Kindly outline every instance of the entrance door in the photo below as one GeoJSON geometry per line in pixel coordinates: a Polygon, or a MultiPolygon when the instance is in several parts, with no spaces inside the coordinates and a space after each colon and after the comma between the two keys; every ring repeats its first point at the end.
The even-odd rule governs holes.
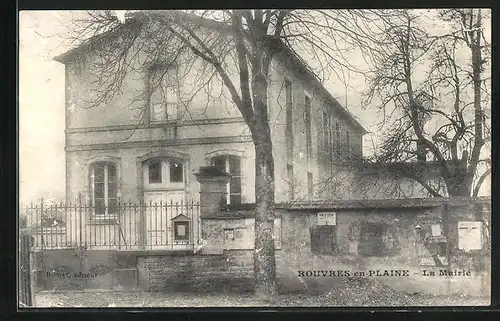
{"type": "Polygon", "coordinates": [[[164,246],[168,244],[167,223],[166,207],[167,201],[167,191],[151,191],[149,192],[145,192],[144,198],[146,206],[145,216],[146,220],[146,242],[147,246],[152,247],[164,246]]]}
{"type": "Polygon", "coordinates": [[[172,246],[173,235],[172,234],[172,218],[182,213],[185,202],[186,192],[185,167],[183,162],[177,160],[156,158],[145,162],[143,166],[144,188],[144,200],[146,204],[146,243],[148,247],[168,247],[172,246]]]}
{"type": "Polygon", "coordinates": [[[146,231],[147,235],[146,244],[150,247],[163,247],[171,245],[173,240],[172,223],[171,219],[184,212],[183,211],[185,200],[185,191],[146,191],[144,197],[146,205],[146,231]]]}

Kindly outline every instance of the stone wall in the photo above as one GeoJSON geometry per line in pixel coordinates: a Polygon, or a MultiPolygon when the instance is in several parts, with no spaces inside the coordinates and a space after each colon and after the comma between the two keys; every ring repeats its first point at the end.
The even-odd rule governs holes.
{"type": "MultiPolygon", "coordinates": [[[[280,206],[276,210],[276,215],[279,219],[279,229],[275,229],[277,274],[284,291],[300,290],[331,289],[343,278],[355,276],[355,273],[362,273],[396,289],[404,292],[413,293],[419,292],[444,295],[448,294],[467,295],[487,295],[490,290],[490,243],[485,239],[481,250],[467,252],[458,248],[458,221],[479,221],[488,222],[491,214],[487,207],[481,209],[465,200],[443,199],[419,199],[417,200],[396,200],[345,202],[340,202],[325,204],[300,204],[280,206]],[[334,249],[331,253],[322,253],[313,249],[312,240],[312,230],[318,227],[318,213],[324,212],[336,213],[336,221],[333,229],[334,249]],[[421,242],[419,226],[430,222],[440,222],[446,239],[441,252],[435,253],[435,244],[421,242]],[[361,230],[367,226],[381,226],[384,230],[384,236],[380,239],[388,238],[391,245],[379,253],[369,252],[375,241],[364,239],[361,230]],[[328,277],[300,275],[307,271],[314,273],[321,270],[329,272],[328,277]],[[468,274],[464,276],[439,275],[443,271],[454,273],[458,272],[468,274]],[[405,276],[384,276],[385,271],[390,274],[408,274],[405,276]],[[330,275],[330,271],[348,271],[340,274],[330,275]]],[[[253,237],[252,211],[232,209],[221,216],[202,219],[202,231],[207,244],[200,252],[223,254],[230,261],[235,253],[246,252],[244,264],[252,266],[253,237]],[[231,240],[227,240],[226,230],[238,227],[238,237],[234,231],[231,240]],[[239,252],[231,251],[237,248],[239,252]]]]}
{"type": "MultiPolygon", "coordinates": [[[[359,276],[373,278],[397,290],[410,293],[472,295],[487,296],[490,292],[490,229],[491,211],[488,203],[474,204],[464,200],[444,199],[422,199],[418,200],[394,200],[378,201],[297,204],[278,206],[275,232],[277,275],[282,291],[327,291],[335,289],[336,284],[346,278],[359,276]],[[485,225],[482,249],[467,251],[458,247],[458,225],[459,221],[483,221],[485,225]],[[319,248],[314,236],[319,226],[327,226],[318,221],[318,213],[335,213],[335,222],[330,221],[332,231],[329,248],[319,248]],[[438,240],[445,240],[444,248],[436,252],[435,243],[421,243],[420,235],[428,223],[440,222],[444,238],[439,235],[438,240]],[[366,238],[366,230],[375,226],[382,227],[380,241],[384,250],[374,251],[372,247],[378,239],[366,238]],[[456,275],[441,275],[443,270],[456,275]]],[[[54,250],[35,253],[35,269],[38,289],[81,289],[85,288],[136,289],[151,291],[251,291],[253,283],[253,210],[226,209],[217,217],[201,217],[204,245],[193,251],[96,251],[54,250]]]]}
{"type": "Polygon", "coordinates": [[[101,250],[97,251],[89,251],[73,249],[60,249],[56,250],[49,250],[39,251],[32,253],[34,265],[32,269],[35,276],[35,290],[46,290],[107,289],[118,290],[128,290],[137,288],[137,270],[134,255],[131,259],[129,252],[122,252],[101,250]]]}
{"type": "Polygon", "coordinates": [[[161,255],[154,255],[142,256],[138,258],[138,268],[146,277],[143,278],[144,282],[140,287],[149,291],[208,292],[216,291],[245,292],[252,291],[253,287],[253,266],[251,258],[251,251],[229,251],[222,254],[214,254],[172,253],[161,255]]]}
{"type": "MultiPolygon", "coordinates": [[[[454,204],[452,200],[442,200],[438,202],[423,202],[419,204],[406,200],[392,200],[377,204],[368,202],[341,202],[318,206],[292,206],[281,210],[282,245],[280,257],[285,270],[300,271],[335,270],[348,271],[351,277],[356,272],[365,272],[367,276],[372,270],[376,279],[398,290],[411,293],[418,292],[437,294],[449,294],[488,295],[490,291],[490,243],[485,238],[482,250],[467,252],[458,248],[458,234],[457,229],[459,221],[489,221],[490,211],[482,211],[473,205],[465,203],[454,204]],[[336,212],[336,222],[333,233],[335,248],[331,253],[318,253],[313,251],[311,229],[318,225],[317,212],[336,212]],[[442,255],[433,255],[433,244],[420,244],[417,226],[429,221],[433,222],[441,220],[446,241],[442,255]],[[392,246],[384,253],[367,254],[364,247],[372,245],[374,241],[364,241],[359,231],[362,227],[370,224],[385,227],[392,246]],[[378,269],[382,275],[385,270],[408,270],[408,277],[388,276],[375,276],[378,269]],[[471,271],[469,276],[439,276],[441,270],[452,271],[471,271]],[[444,261],[442,266],[435,262],[435,257],[444,261]],[[436,275],[430,276],[432,270],[436,275]]],[[[324,287],[332,286],[343,276],[332,277],[306,276],[299,281],[314,284],[320,284],[324,287]]]]}

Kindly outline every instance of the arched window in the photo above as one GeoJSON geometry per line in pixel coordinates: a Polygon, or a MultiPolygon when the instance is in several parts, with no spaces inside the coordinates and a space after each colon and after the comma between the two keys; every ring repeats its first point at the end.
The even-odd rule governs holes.
{"type": "Polygon", "coordinates": [[[89,168],[90,170],[89,176],[90,186],[90,203],[95,215],[113,215],[118,213],[118,176],[117,167],[115,163],[107,161],[99,161],[91,164],[89,168]]]}
{"type": "Polygon", "coordinates": [[[211,158],[211,165],[215,167],[221,171],[230,173],[231,177],[230,181],[226,187],[224,195],[222,201],[223,204],[242,204],[242,178],[241,161],[240,157],[232,155],[220,155],[211,158]]]}

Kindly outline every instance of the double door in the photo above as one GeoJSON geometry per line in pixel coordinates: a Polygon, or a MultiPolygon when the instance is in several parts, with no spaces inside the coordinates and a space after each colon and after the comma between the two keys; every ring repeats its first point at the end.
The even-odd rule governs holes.
{"type": "Polygon", "coordinates": [[[158,191],[149,191],[145,192],[144,199],[146,206],[145,214],[146,230],[146,248],[170,247],[173,243],[173,233],[172,218],[173,218],[182,213],[183,207],[186,196],[185,191],[167,191],[162,190],[158,191]]]}

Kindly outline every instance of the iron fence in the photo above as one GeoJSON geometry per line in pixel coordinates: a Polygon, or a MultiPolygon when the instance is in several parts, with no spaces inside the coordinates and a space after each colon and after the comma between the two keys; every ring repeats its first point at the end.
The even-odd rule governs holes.
{"type": "Polygon", "coordinates": [[[133,250],[137,249],[193,249],[201,243],[200,234],[200,204],[192,202],[180,203],[166,202],[154,203],[121,203],[95,206],[83,203],[73,204],[56,204],[46,205],[41,202],[25,207],[21,215],[21,219],[34,237],[34,249],[41,249],[72,248],[133,250]]]}

